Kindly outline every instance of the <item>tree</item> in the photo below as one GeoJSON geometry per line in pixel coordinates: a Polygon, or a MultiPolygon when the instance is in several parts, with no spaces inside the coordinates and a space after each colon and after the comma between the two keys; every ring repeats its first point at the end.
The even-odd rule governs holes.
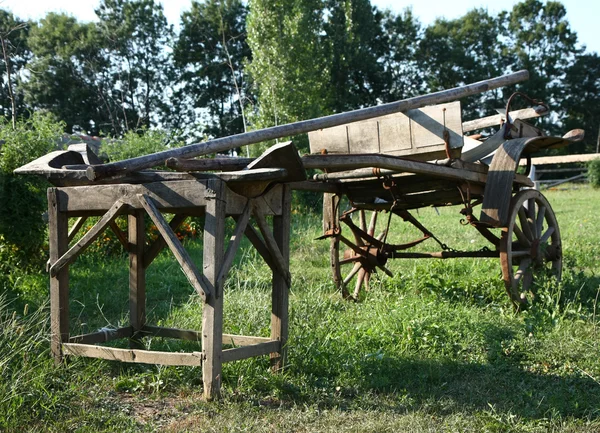
{"type": "Polygon", "coordinates": [[[507,45],[506,55],[513,60],[510,66],[512,70],[527,69],[530,74],[530,79],[519,87],[530,96],[544,101],[549,104],[555,115],[542,118],[543,129],[556,133],[566,113],[564,88],[563,84],[567,77],[567,73],[575,61],[577,55],[581,53],[581,49],[577,47],[577,34],[571,30],[567,20],[565,7],[560,2],[550,1],[543,3],[539,0],[526,0],[515,5],[510,12],[501,14],[507,45]]]}
{"type": "MultiPolygon", "coordinates": [[[[454,20],[438,19],[426,29],[419,46],[418,58],[426,84],[426,90],[430,92],[459,86],[497,76],[502,74],[507,66],[502,55],[505,48],[499,36],[500,32],[500,20],[489,15],[485,9],[473,9],[464,16],[454,20]]],[[[490,94],[478,95],[463,100],[463,116],[468,117],[477,117],[485,113],[489,114],[490,110],[502,105],[502,95],[499,91],[490,94]]]]}
{"type": "Polygon", "coordinates": [[[383,26],[384,14],[372,5],[369,0],[328,0],[326,4],[326,20],[324,24],[324,33],[323,42],[326,60],[330,74],[327,86],[327,108],[335,112],[341,112],[362,107],[375,105],[384,98],[387,90],[386,86],[391,82],[382,60],[389,51],[390,42],[383,26]]]}
{"type": "Polygon", "coordinates": [[[575,61],[566,74],[564,84],[564,105],[566,110],[565,129],[581,128],[585,130],[585,138],[583,142],[569,147],[569,151],[574,153],[595,152],[600,138],[600,57],[595,53],[577,55],[575,61]]]}
{"type": "Polygon", "coordinates": [[[91,133],[98,133],[100,125],[105,124],[106,116],[100,101],[103,87],[101,70],[105,67],[101,43],[95,23],[80,24],[75,18],[62,14],[50,13],[36,25],[32,26],[28,40],[34,58],[29,64],[29,79],[23,83],[26,101],[33,109],[49,111],[65,122],[68,131],[79,128],[91,133]]]}
{"type": "MultiPolygon", "coordinates": [[[[255,127],[267,127],[319,116],[325,111],[323,96],[329,74],[319,40],[323,27],[323,6],[321,0],[250,0],[249,5],[249,13],[247,21],[248,43],[252,51],[252,59],[248,67],[258,104],[252,120],[255,127]]],[[[300,147],[307,146],[303,142],[300,147]]]]}
{"type": "Polygon", "coordinates": [[[3,72],[0,81],[1,86],[0,93],[0,108],[2,116],[12,119],[12,125],[15,129],[17,118],[24,113],[24,107],[23,94],[20,88],[17,87],[17,83],[21,78],[26,65],[31,57],[31,53],[27,45],[28,24],[19,20],[9,12],[0,9],[0,67],[3,72]]]}
{"type": "Polygon", "coordinates": [[[110,86],[112,91],[105,104],[110,107],[113,132],[118,134],[144,127],[149,127],[159,123],[158,114],[159,110],[169,104],[169,84],[173,78],[172,73],[172,50],[168,49],[172,42],[173,32],[164,15],[162,6],[154,0],[103,0],[96,11],[99,21],[98,26],[105,52],[111,79],[110,86]]]}
{"type": "Polygon", "coordinates": [[[191,10],[181,16],[181,31],[174,51],[175,63],[181,72],[182,95],[189,95],[192,113],[189,117],[193,123],[201,114],[207,117],[207,126],[205,131],[209,136],[218,137],[243,132],[246,128],[244,106],[248,99],[248,86],[244,71],[244,63],[250,60],[251,54],[246,38],[246,24],[247,9],[240,0],[207,0],[201,3],[193,1],[191,10]]]}

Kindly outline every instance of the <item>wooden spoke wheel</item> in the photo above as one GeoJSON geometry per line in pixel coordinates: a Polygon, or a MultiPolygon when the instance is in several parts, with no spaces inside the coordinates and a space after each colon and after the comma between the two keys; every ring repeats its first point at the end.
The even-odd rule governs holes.
{"type": "Polygon", "coordinates": [[[378,268],[391,276],[393,275],[385,266],[388,257],[380,251],[381,242],[385,236],[385,232],[377,233],[378,211],[367,211],[360,209],[348,214],[343,215],[339,220],[339,227],[344,228],[331,239],[331,265],[334,282],[345,299],[358,300],[362,288],[368,290],[372,275],[378,268]],[[351,296],[349,288],[353,283],[354,289],[351,296]]]}
{"type": "Polygon", "coordinates": [[[555,215],[547,199],[539,191],[529,189],[518,192],[511,201],[509,222],[508,227],[503,228],[500,243],[500,258],[505,286],[509,296],[516,307],[521,309],[533,300],[537,283],[542,279],[550,277],[560,281],[562,270],[562,257],[560,233],[555,215]]]}

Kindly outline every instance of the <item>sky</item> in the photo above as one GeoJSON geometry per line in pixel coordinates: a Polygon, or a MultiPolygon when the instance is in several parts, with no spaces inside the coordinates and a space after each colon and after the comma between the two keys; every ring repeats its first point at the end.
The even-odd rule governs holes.
{"type": "MultiPolygon", "coordinates": [[[[408,7],[412,8],[413,14],[425,25],[432,23],[437,17],[443,17],[451,19],[460,17],[473,8],[486,8],[490,14],[495,14],[502,10],[509,10],[518,0],[493,1],[489,0],[422,0],[416,3],[399,0],[371,0],[372,4],[376,5],[382,9],[387,8],[398,13],[408,7]]],[[[7,9],[11,11],[20,18],[36,20],[43,17],[46,13],[51,11],[68,13],[76,17],[81,21],[92,21],[96,19],[94,9],[99,4],[99,0],[0,0],[0,8],[7,9]]],[[[561,0],[567,11],[567,17],[573,30],[577,32],[580,43],[587,46],[588,51],[600,52],[600,33],[597,27],[600,14],[600,1],[596,0],[587,1],[581,0],[561,0]]],[[[165,14],[170,23],[177,25],[182,12],[190,9],[191,0],[162,0],[165,14]]]]}

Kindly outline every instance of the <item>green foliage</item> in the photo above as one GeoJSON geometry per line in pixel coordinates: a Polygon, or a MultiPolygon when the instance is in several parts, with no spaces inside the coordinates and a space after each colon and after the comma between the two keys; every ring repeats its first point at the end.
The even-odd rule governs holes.
{"type": "Polygon", "coordinates": [[[210,0],[203,2],[193,2],[190,11],[184,12],[181,18],[182,26],[174,53],[175,61],[185,85],[178,94],[178,98],[189,98],[188,105],[190,124],[201,117],[194,112],[200,109],[207,109],[209,116],[204,126],[206,135],[220,137],[246,131],[246,123],[244,106],[248,104],[248,82],[244,76],[244,62],[249,61],[251,53],[246,40],[246,22],[247,8],[240,0],[221,1],[217,0],[210,0]]]}
{"type": "Polygon", "coordinates": [[[592,186],[596,188],[600,188],[600,159],[596,159],[591,161],[587,164],[588,172],[587,176],[589,181],[592,186]]]}
{"type": "Polygon", "coordinates": [[[12,170],[55,149],[62,135],[63,124],[56,122],[49,116],[36,114],[29,119],[17,122],[15,130],[4,120],[0,128],[0,139],[4,142],[0,150],[0,218],[0,273],[6,278],[14,270],[21,271],[31,266],[40,268],[47,255],[45,251],[46,233],[45,223],[42,217],[47,208],[46,201],[46,191],[47,183],[36,177],[14,175],[12,170]]]}
{"type": "Polygon", "coordinates": [[[141,131],[135,132],[131,131],[124,134],[123,138],[105,140],[100,150],[107,155],[110,161],[117,161],[149,154],[166,150],[173,147],[178,147],[183,144],[172,139],[170,134],[163,130],[153,129],[149,130],[143,129],[141,131]]]}

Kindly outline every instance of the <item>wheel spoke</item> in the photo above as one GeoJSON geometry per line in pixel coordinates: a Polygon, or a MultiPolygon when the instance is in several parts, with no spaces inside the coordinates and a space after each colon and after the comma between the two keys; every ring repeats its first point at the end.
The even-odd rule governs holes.
{"type": "Polygon", "coordinates": [[[533,198],[527,200],[527,207],[526,205],[527,212],[527,216],[529,220],[533,221],[535,218],[535,199],[533,198]]]}
{"type": "Polygon", "coordinates": [[[549,227],[546,231],[541,237],[540,239],[540,243],[546,243],[555,231],[555,228],[553,227],[549,227]]]}
{"type": "Polygon", "coordinates": [[[389,276],[392,277],[395,275],[388,269],[384,266],[382,265],[378,265],[376,266],[389,276]]]}
{"type": "Polygon", "coordinates": [[[529,250],[525,250],[521,251],[512,251],[512,254],[513,258],[524,257],[529,257],[531,254],[529,250]]]}
{"type": "Polygon", "coordinates": [[[546,206],[542,205],[540,205],[536,221],[536,238],[540,238],[542,234],[543,225],[545,217],[546,210],[546,206]]]}
{"type": "Polygon", "coordinates": [[[365,275],[364,282],[365,290],[368,291],[370,290],[370,286],[369,285],[371,274],[370,272],[366,272],[365,275]]]}
{"type": "Polygon", "coordinates": [[[364,209],[360,209],[359,212],[359,226],[361,230],[365,232],[367,231],[366,222],[365,210],[364,209]]]}
{"type": "Polygon", "coordinates": [[[360,289],[363,283],[365,277],[366,271],[365,269],[361,267],[358,274],[355,286],[355,288],[353,296],[355,299],[358,299],[360,293],[360,289]]]}
{"type": "Polygon", "coordinates": [[[515,224],[513,228],[513,231],[521,245],[529,247],[531,246],[531,242],[525,235],[517,225],[515,224]]]}
{"type": "Polygon", "coordinates": [[[528,270],[533,260],[529,259],[525,259],[523,260],[522,260],[516,272],[515,272],[512,284],[514,292],[515,291],[517,291],[520,282],[523,277],[528,270]]]}
{"type": "Polygon", "coordinates": [[[374,236],[375,229],[377,221],[378,212],[374,211],[373,212],[369,225],[367,233],[371,236],[374,236]]]}
{"type": "MultiPolygon", "coordinates": [[[[521,207],[518,212],[519,222],[520,220],[521,229],[523,233],[529,240],[533,240],[534,238],[531,228],[530,221],[529,221],[524,208],[522,207],[521,207]]],[[[516,224],[515,227],[516,229],[516,224]]]]}
{"type": "Polygon", "coordinates": [[[343,281],[344,286],[345,285],[358,273],[362,266],[363,265],[359,262],[356,262],[353,268],[343,281]]]}

